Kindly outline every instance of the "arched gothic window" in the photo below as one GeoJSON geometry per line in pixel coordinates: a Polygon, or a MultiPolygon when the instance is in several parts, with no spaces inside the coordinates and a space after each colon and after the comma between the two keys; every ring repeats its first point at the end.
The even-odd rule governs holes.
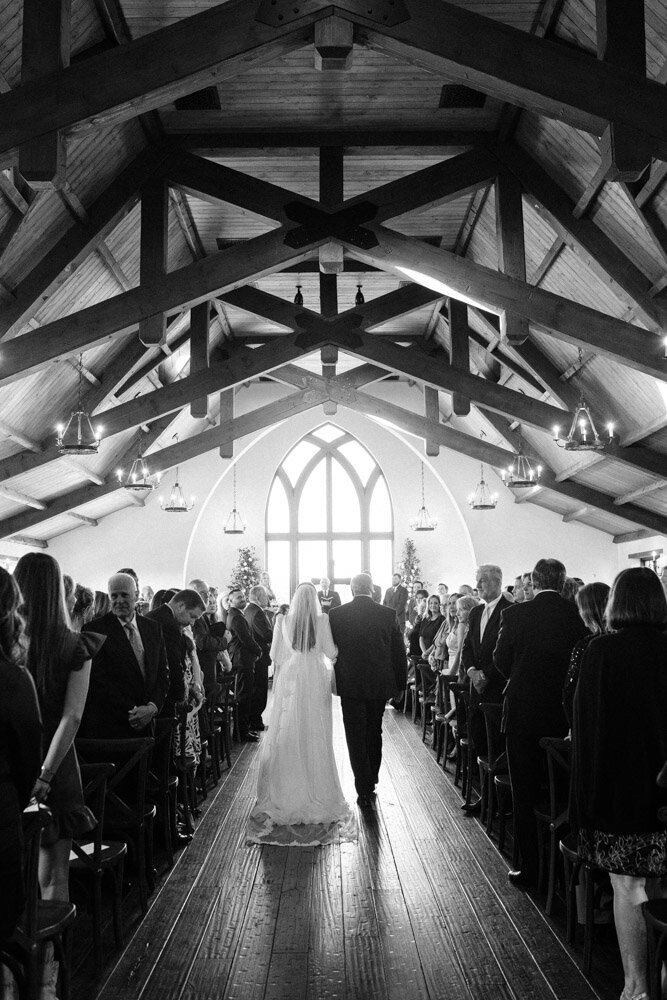
{"type": "Polygon", "coordinates": [[[289,452],[277,470],[268,497],[266,519],[266,564],[274,590],[280,600],[288,601],[298,583],[308,580],[318,583],[323,576],[328,576],[344,601],[350,598],[349,585],[351,575],[369,569],[374,579],[383,584],[391,579],[393,560],[393,518],[390,498],[385,479],[374,458],[352,435],[327,422],[302,438],[289,452]]]}

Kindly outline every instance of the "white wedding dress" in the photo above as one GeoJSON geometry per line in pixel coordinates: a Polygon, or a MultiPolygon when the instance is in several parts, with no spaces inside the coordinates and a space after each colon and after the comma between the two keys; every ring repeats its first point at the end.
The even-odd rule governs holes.
{"type": "Polygon", "coordinates": [[[256,803],[248,821],[247,841],[266,844],[312,846],[331,842],[339,838],[347,840],[356,838],[356,818],[343,795],[333,750],[332,731],[332,660],[336,653],[327,616],[323,614],[317,618],[317,639],[315,648],[307,653],[295,651],[290,644],[284,622],[274,638],[271,658],[279,665],[274,678],[273,697],[267,729],[262,738],[256,803]]]}

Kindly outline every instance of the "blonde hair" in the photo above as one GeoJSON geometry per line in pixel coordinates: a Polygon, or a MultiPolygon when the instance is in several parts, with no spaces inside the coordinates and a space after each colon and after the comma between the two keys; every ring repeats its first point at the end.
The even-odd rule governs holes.
{"type": "Polygon", "coordinates": [[[312,583],[303,583],[298,585],[291,602],[290,607],[285,619],[286,631],[293,649],[302,652],[307,652],[315,647],[317,635],[317,619],[321,614],[316,588],[312,583]]]}

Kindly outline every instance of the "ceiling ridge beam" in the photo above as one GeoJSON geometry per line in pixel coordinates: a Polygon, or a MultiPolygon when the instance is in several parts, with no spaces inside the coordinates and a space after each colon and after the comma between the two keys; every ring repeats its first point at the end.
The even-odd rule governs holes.
{"type": "MultiPolygon", "coordinates": [[[[494,133],[484,130],[447,128],[401,129],[328,129],[306,128],[298,130],[277,128],[269,132],[257,129],[226,131],[216,128],[209,131],[193,131],[179,126],[179,122],[189,125],[191,118],[190,112],[163,112],[168,141],[172,147],[188,151],[201,156],[215,155],[222,151],[242,148],[320,148],[328,146],[361,147],[373,148],[410,146],[427,147],[446,153],[453,153],[467,147],[483,144],[494,138],[494,133]]],[[[216,127],[219,120],[219,113],[215,112],[216,127]]],[[[205,117],[205,113],[198,112],[198,119],[205,117]]]]}

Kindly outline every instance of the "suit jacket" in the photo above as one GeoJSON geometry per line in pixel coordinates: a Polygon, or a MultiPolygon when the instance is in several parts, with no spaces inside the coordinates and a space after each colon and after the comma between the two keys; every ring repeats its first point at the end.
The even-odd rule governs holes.
{"type": "Polygon", "coordinates": [[[375,603],[371,597],[355,596],[352,601],[330,611],[329,620],[334,641],[338,649],[338,656],[335,665],[337,695],[362,700],[386,700],[396,696],[405,689],[407,669],[406,653],[394,610],[375,603]]]}
{"type": "Polygon", "coordinates": [[[330,589],[325,598],[323,591],[318,591],[317,594],[322,612],[328,614],[332,607],[340,607],[341,603],[340,595],[335,591],[330,589]]]}
{"type": "Polygon", "coordinates": [[[403,630],[405,626],[406,610],[409,596],[407,589],[400,583],[396,588],[392,587],[388,588],[385,594],[383,605],[392,608],[395,612],[399,627],[403,630]]]}
{"type": "Polygon", "coordinates": [[[382,595],[381,586],[374,584],[373,587],[373,596],[372,594],[373,600],[377,603],[382,603],[382,595]]]}
{"type": "MultiPolygon", "coordinates": [[[[205,690],[209,691],[216,682],[217,666],[217,659],[218,653],[227,649],[227,641],[223,634],[216,634],[218,628],[214,631],[205,614],[203,614],[192,625],[193,636],[203,677],[205,690]]],[[[221,623],[214,623],[215,627],[221,623]]]]}
{"type": "Polygon", "coordinates": [[[260,656],[255,660],[256,665],[263,667],[270,665],[270,652],[273,635],[272,627],[266,614],[260,606],[250,602],[242,612],[248,623],[252,637],[260,647],[261,651],[260,656]]]}
{"type": "Polygon", "coordinates": [[[135,738],[142,735],[149,735],[148,728],[138,731],[129,726],[128,713],[134,707],[154,702],[159,712],[163,705],[169,688],[169,669],[162,631],[158,623],[137,615],[135,619],[144,649],[145,666],[143,675],[123,625],[115,615],[109,613],[84,625],[82,631],[106,635],[106,641],[92,660],[89,690],[79,735],[86,738],[135,738]]]}
{"type": "Polygon", "coordinates": [[[228,630],[232,633],[232,639],[229,645],[229,651],[235,670],[249,670],[253,668],[256,660],[261,654],[261,648],[252,636],[248,622],[241,611],[236,608],[230,608],[227,613],[226,625],[228,630]]]}
{"type": "Polygon", "coordinates": [[[574,604],[553,591],[537,592],[533,601],[512,605],[502,612],[500,632],[494,654],[495,667],[507,680],[503,721],[506,732],[519,731],[536,736],[562,736],[567,732],[567,723],[562,706],[562,693],[571,652],[576,642],[588,632],[574,604]]]}
{"type": "Polygon", "coordinates": [[[471,704],[476,705],[483,701],[488,702],[501,703],[506,680],[497,670],[494,663],[493,656],[498,637],[502,612],[513,604],[501,595],[485,627],[483,636],[480,643],[480,630],[481,620],[485,605],[478,605],[471,610],[469,617],[469,625],[461,653],[461,663],[465,673],[471,667],[481,670],[486,674],[487,682],[483,692],[478,693],[471,681],[471,704]]]}
{"type": "Polygon", "coordinates": [[[184,701],[187,696],[185,679],[187,644],[181,628],[176,621],[172,610],[167,605],[163,605],[147,613],[146,618],[159,624],[163,633],[170,676],[170,683],[165,710],[171,715],[176,704],[184,701]]]}

